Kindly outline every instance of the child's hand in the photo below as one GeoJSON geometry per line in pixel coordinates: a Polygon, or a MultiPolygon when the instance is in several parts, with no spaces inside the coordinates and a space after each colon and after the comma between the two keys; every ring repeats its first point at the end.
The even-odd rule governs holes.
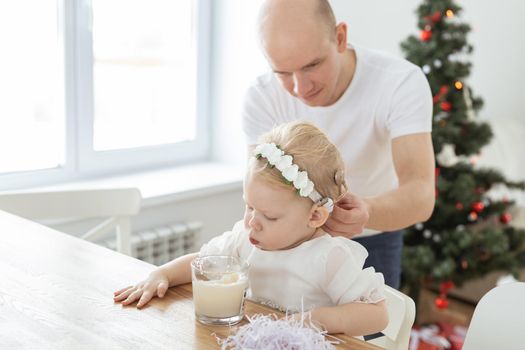
{"type": "Polygon", "coordinates": [[[140,308],[146,304],[156,295],[160,298],[164,296],[169,286],[169,282],[167,276],[161,272],[156,270],[151,273],[147,279],[133,286],[129,286],[114,292],[114,302],[120,302],[124,305],[129,305],[138,299],[137,308],[140,308]]]}

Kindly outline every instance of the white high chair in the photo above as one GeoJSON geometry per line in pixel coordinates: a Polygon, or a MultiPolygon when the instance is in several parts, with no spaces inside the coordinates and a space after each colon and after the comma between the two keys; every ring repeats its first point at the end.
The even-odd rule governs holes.
{"type": "Polygon", "coordinates": [[[141,194],[137,188],[123,188],[121,189],[105,189],[39,192],[20,192],[0,194],[0,209],[31,220],[75,218],[89,218],[110,217],[84,234],[81,238],[92,241],[99,239],[112,230],[116,230],[117,242],[117,250],[122,253],[130,255],[131,251],[131,240],[130,217],[138,213],[141,205],[141,194]]]}
{"type": "Polygon", "coordinates": [[[476,306],[464,343],[463,350],[486,350],[491,349],[518,350],[525,349],[525,341],[523,335],[525,328],[525,283],[521,282],[511,282],[503,284],[492,289],[484,295],[476,306]]]}
{"type": "Polygon", "coordinates": [[[382,330],[383,336],[370,340],[368,342],[388,350],[408,350],[411,328],[415,319],[415,305],[413,300],[408,296],[388,286],[385,286],[386,305],[388,312],[389,322],[385,330],[382,330]]]}

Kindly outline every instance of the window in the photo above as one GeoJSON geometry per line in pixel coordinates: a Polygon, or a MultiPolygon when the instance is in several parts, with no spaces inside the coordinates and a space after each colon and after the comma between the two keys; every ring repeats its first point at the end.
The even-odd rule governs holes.
{"type": "Polygon", "coordinates": [[[0,60],[0,91],[2,98],[0,106],[0,190],[72,179],[167,166],[206,158],[208,154],[207,116],[208,42],[210,2],[201,0],[86,0],[62,1],[25,0],[0,3],[0,36],[6,53],[0,60]]]}
{"type": "Polygon", "coordinates": [[[0,64],[0,173],[6,173],[63,166],[65,161],[65,120],[62,48],[63,44],[57,36],[57,15],[56,6],[49,6],[49,2],[36,1],[22,1],[0,2],[0,41],[3,47],[0,64]],[[32,10],[27,10],[30,4],[32,10]]]}

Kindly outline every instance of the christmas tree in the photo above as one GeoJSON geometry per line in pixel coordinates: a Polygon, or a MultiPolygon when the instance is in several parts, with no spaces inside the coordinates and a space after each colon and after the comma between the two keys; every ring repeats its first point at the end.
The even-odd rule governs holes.
{"type": "Polygon", "coordinates": [[[495,189],[524,190],[525,183],[508,181],[499,171],[475,166],[482,147],[489,143],[492,137],[490,125],[477,119],[477,113],[483,103],[482,99],[475,96],[471,87],[467,85],[466,80],[470,73],[471,64],[467,58],[474,48],[466,41],[470,26],[459,19],[461,8],[451,0],[424,0],[417,10],[420,31],[419,36],[410,36],[400,45],[408,60],[421,67],[430,84],[434,103],[432,136],[436,157],[436,204],[432,217],[426,222],[417,224],[406,230],[403,257],[403,285],[417,302],[421,286],[439,287],[440,295],[435,301],[438,307],[446,308],[448,304],[446,297],[449,289],[466,281],[498,270],[510,272],[516,276],[521,268],[525,266],[525,231],[516,229],[509,224],[511,217],[509,210],[513,202],[502,196],[497,196],[495,189]]]}

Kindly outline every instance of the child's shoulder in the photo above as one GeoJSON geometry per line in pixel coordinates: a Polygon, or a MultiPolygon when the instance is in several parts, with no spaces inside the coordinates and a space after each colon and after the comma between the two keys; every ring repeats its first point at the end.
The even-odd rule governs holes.
{"type": "Polygon", "coordinates": [[[341,236],[332,236],[327,233],[319,238],[319,246],[316,245],[319,250],[323,252],[326,257],[331,259],[338,257],[352,257],[353,259],[362,260],[364,261],[368,256],[366,248],[359,243],[355,241],[345,237],[341,236]]]}
{"type": "Polygon", "coordinates": [[[232,231],[236,233],[240,233],[244,231],[245,231],[244,222],[243,220],[238,220],[240,221],[235,222],[233,227],[232,230],[232,231]]]}
{"type": "Polygon", "coordinates": [[[327,233],[326,232],[323,236],[319,237],[324,245],[328,247],[343,247],[343,249],[349,249],[353,251],[366,251],[365,247],[359,243],[353,240],[343,236],[333,236],[327,233]]]}

